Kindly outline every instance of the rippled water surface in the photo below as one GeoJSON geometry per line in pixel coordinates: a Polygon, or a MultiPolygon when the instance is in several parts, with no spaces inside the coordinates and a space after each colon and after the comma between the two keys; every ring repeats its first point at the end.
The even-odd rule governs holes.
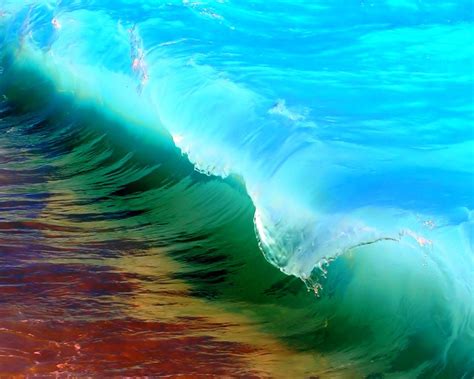
{"type": "Polygon", "coordinates": [[[0,9],[0,375],[157,376],[220,376],[358,378],[471,378],[474,374],[473,251],[474,241],[473,14],[471,1],[237,1],[103,1],[3,0],[0,9]]]}
{"type": "MultiPolygon", "coordinates": [[[[191,178],[162,177],[157,161],[147,166],[132,161],[131,156],[110,144],[106,138],[88,131],[54,130],[54,123],[36,115],[15,116],[10,108],[3,108],[1,125],[1,187],[0,248],[1,252],[0,367],[3,375],[69,373],[83,375],[273,375],[278,372],[303,374],[314,361],[308,354],[299,354],[255,326],[256,320],[232,309],[241,306],[212,301],[218,296],[216,286],[231,286],[224,284],[234,266],[243,266],[242,262],[229,263],[225,252],[206,252],[206,236],[189,229],[186,214],[192,215],[192,192],[214,187],[213,179],[197,183],[191,178]],[[172,206],[166,203],[157,184],[162,178],[171,186],[182,187],[178,194],[185,195],[187,187],[190,194],[172,206]],[[150,201],[164,204],[163,211],[149,205],[150,201]],[[194,268],[187,267],[186,260],[195,260],[194,268]],[[130,177],[144,182],[139,188],[130,177]],[[299,367],[292,368],[289,362],[295,362],[299,367]],[[116,181],[129,180],[121,185],[116,181]]],[[[226,222],[237,225],[239,218],[251,217],[250,209],[242,208],[226,222]]],[[[255,255],[261,266],[263,259],[255,255]]],[[[249,235],[253,230],[242,230],[249,235]]]]}

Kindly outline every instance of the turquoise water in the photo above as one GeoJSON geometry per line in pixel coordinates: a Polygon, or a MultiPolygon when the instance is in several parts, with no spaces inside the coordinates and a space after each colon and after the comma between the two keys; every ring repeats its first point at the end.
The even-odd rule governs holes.
{"type": "MultiPolygon", "coordinates": [[[[105,193],[116,193],[126,184],[142,187],[147,165],[158,160],[162,170],[156,180],[166,197],[138,195],[128,205],[153,212],[182,198],[196,205],[170,218],[173,227],[159,236],[172,246],[179,238],[180,228],[205,237],[203,252],[216,250],[242,256],[243,261],[257,253],[289,277],[299,278],[304,285],[295,296],[285,284],[273,292],[262,290],[255,283],[282,279],[257,265],[238,297],[250,308],[261,302],[278,302],[286,309],[296,304],[294,314],[286,311],[284,320],[258,312],[257,319],[276,326],[263,328],[302,350],[339,352],[345,362],[383,362],[376,371],[406,377],[469,377],[473,376],[474,322],[473,316],[474,172],[474,76],[473,11],[471,2],[343,1],[165,1],[5,1],[0,10],[1,71],[0,88],[4,102],[18,114],[32,114],[67,131],[72,125],[109,138],[143,162],[140,171],[122,171],[84,197],[100,198],[105,193]],[[218,180],[217,189],[191,191],[166,185],[190,176],[199,181],[218,180]],[[229,226],[228,219],[241,208],[246,216],[229,226]],[[335,321],[329,330],[320,331],[330,318],[335,321]],[[245,243],[234,235],[247,230],[245,243]],[[232,197],[235,209],[224,200],[232,197]]],[[[236,297],[235,290],[205,281],[194,285],[217,291],[225,299],[236,297]]],[[[86,183],[95,183],[104,172],[98,161],[86,183]]],[[[125,214],[123,221],[111,216],[122,227],[142,222],[125,214]]],[[[103,208],[124,211],[118,199],[103,208]]],[[[148,241],[149,231],[136,236],[148,241]]],[[[76,165],[88,165],[88,160],[78,160],[76,165]]],[[[105,167],[125,164],[120,160],[105,167]]],[[[68,157],[73,166],[77,156],[68,157]]]]}

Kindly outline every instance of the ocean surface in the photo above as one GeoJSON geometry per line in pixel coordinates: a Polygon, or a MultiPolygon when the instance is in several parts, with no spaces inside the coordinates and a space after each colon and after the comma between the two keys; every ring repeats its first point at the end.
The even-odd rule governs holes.
{"type": "Polygon", "coordinates": [[[121,376],[368,378],[474,378],[474,18],[472,1],[340,0],[297,1],[189,0],[0,0],[0,375],[121,376]]]}

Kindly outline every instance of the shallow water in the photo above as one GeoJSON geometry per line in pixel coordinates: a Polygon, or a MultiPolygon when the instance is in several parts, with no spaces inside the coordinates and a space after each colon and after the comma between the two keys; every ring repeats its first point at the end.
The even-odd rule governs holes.
{"type": "MultiPolygon", "coordinates": [[[[155,171],[155,179],[160,173],[155,162],[152,169],[131,162],[125,153],[96,136],[73,132],[57,136],[51,122],[34,116],[18,116],[5,109],[1,123],[2,164],[0,194],[1,200],[0,242],[1,258],[0,366],[2,374],[157,375],[229,375],[272,376],[276,374],[302,374],[315,367],[315,359],[307,354],[299,354],[255,326],[256,321],[239,312],[232,312],[224,302],[214,302],[213,289],[199,291],[191,284],[204,285],[209,281],[225,286],[226,271],[213,266],[231,267],[223,254],[205,257],[206,235],[193,236],[193,232],[173,221],[175,215],[160,211],[153,215],[154,207],[137,208],[137,199],[143,205],[161,198],[157,179],[134,190],[130,185],[107,187],[111,177],[117,175],[122,178],[143,177],[155,171]],[[189,268],[186,262],[186,252],[200,247],[200,251],[189,253],[202,268],[189,268]],[[109,166],[103,162],[113,162],[112,157],[123,164],[109,166]],[[102,141],[100,147],[89,142],[102,141]],[[177,234],[170,237],[170,228],[177,234]],[[298,367],[292,368],[290,362],[295,362],[298,367]],[[69,164],[74,156],[75,165],[69,164]]],[[[183,204],[181,210],[169,206],[169,211],[186,215],[192,204],[183,204]]],[[[189,179],[186,186],[204,186],[189,179]]]]}
{"type": "Polygon", "coordinates": [[[411,5],[392,1],[368,3],[242,2],[100,2],[6,1],[0,10],[0,272],[0,373],[5,374],[146,375],[318,377],[470,378],[474,373],[473,262],[473,89],[472,13],[468,2],[411,5]]]}

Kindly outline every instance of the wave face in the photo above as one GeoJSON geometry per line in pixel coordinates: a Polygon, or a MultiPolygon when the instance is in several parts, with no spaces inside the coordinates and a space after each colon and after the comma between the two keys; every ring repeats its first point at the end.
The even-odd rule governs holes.
{"type": "MultiPolygon", "coordinates": [[[[214,235],[240,209],[254,214],[237,221],[238,230],[255,229],[256,239],[242,246],[250,252],[257,243],[267,261],[286,274],[300,278],[321,297],[281,294],[289,289],[268,273],[268,284],[273,283],[279,290],[254,289],[246,301],[267,296],[268,303],[280,299],[282,308],[298,304],[286,339],[296,339],[307,349],[345,351],[352,360],[383,361],[382,369],[411,376],[468,377],[473,371],[473,259],[474,232],[473,85],[472,5],[470,1],[424,3],[389,0],[377,2],[215,1],[23,1],[5,1],[0,9],[0,90],[4,102],[18,114],[27,114],[56,123],[55,130],[92,127],[100,140],[84,142],[84,152],[101,145],[101,132],[117,144],[133,135],[135,143],[125,148],[143,161],[159,160],[160,174],[149,177],[151,168],[119,171],[130,157],[111,163],[106,149],[93,166],[62,174],[88,181],[87,172],[106,175],[110,183],[82,200],[89,201],[113,194],[131,197],[128,205],[156,213],[175,199],[199,199],[194,216],[183,221],[166,206],[170,227],[161,231],[166,243],[176,243],[183,229],[204,236],[214,235]],[[217,192],[185,183],[190,176],[198,182],[218,181],[217,192]],[[358,348],[350,350],[341,336],[353,333],[358,348]],[[164,195],[147,197],[143,185],[160,188],[164,195]],[[231,196],[233,207],[219,199],[231,196]],[[327,329],[328,318],[338,326],[327,329]],[[100,167],[107,161],[109,172],[100,167]]],[[[251,253],[240,252],[235,238],[220,242],[219,249],[229,249],[247,262],[251,253]]],[[[156,241],[155,233],[141,235],[140,239],[156,241]]],[[[122,208],[112,213],[134,218],[122,208]]],[[[278,334],[283,330],[281,325],[269,329],[278,334]]],[[[116,206],[106,204],[104,214],[116,206]]],[[[213,283],[202,283],[209,290],[213,283]]]]}

